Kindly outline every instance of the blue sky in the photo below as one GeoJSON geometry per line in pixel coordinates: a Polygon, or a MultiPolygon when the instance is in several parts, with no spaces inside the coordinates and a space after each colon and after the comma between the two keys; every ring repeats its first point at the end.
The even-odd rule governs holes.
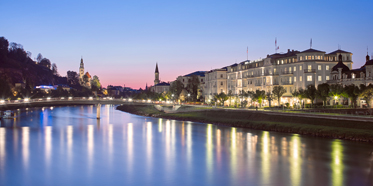
{"type": "Polygon", "coordinates": [[[124,85],[137,88],[153,84],[155,63],[158,61],[161,81],[174,81],[177,76],[196,71],[218,68],[245,60],[247,46],[249,59],[254,60],[275,52],[274,41],[276,37],[281,53],[291,49],[302,51],[309,48],[311,37],[313,42],[313,48],[328,52],[335,51],[339,44],[342,49],[353,53],[354,69],[364,65],[367,45],[371,48],[369,54],[373,53],[373,25],[372,0],[349,1],[237,1],[140,1],[72,1],[68,0],[58,1],[33,1],[1,0],[0,5],[3,16],[0,16],[0,34],[10,41],[22,44],[26,50],[32,52],[34,58],[39,53],[57,64],[59,73],[65,77],[67,70],[78,71],[81,56],[83,56],[86,70],[92,75],[98,75],[103,85],[124,85]]]}

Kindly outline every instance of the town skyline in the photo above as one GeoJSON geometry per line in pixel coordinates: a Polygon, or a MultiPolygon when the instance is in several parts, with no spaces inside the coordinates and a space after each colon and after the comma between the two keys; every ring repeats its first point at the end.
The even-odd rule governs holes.
{"type": "Polygon", "coordinates": [[[81,56],[83,57],[86,69],[90,74],[99,76],[103,87],[111,84],[136,88],[143,88],[153,84],[155,65],[158,61],[161,81],[174,81],[178,76],[191,73],[195,71],[206,71],[241,62],[247,59],[254,60],[267,57],[265,55],[275,53],[275,38],[277,38],[278,52],[287,52],[288,49],[302,51],[310,48],[310,41],[312,37],[312,48],[328,53],[337,50],[339,45],[342,50],[352,52],[353,69],[364,65],[368,46],[370,56],[373,51],[372,41],[373,37],[369,32],[373,27],[369,22],[373,17],[370,13],[371,1],[362,1],[358,3],[351,1],[334,1],[319,3],[291,3],[273,2],[268,4],[261,2],[252,3],[239,1],[231,3],[219,3],[204,2],[197,5],[193,2],[179,3],[165,1],[160,3],[128,2],[124,3],[112,1],[104,3],[67,2],[63,4],[42,2],[26,2],[22,4],[13,2],[4,2],[0,4],[6,8],[4,13],[13,16],[5,18],[0,18],[3,24],[2,34],[11,42],[21,43],[27,51],[32,52],[32,59],[39,53],[58,65],[58,70],[61,76],[66,76],[67,70],[78,71],[81,56]],[[10,14],[15,7],[22,12],[28,13],[10,14]],[[263,15],[259,20],[256,15],[263,15]]]}

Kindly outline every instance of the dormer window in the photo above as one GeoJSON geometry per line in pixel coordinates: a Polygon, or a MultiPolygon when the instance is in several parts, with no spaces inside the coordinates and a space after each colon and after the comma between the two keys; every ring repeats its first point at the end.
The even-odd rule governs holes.
{"type": "Polygon", "coordinates": [[[304,59],[302,58],[304,57],[300,56],[300,61],[304,59]]]}

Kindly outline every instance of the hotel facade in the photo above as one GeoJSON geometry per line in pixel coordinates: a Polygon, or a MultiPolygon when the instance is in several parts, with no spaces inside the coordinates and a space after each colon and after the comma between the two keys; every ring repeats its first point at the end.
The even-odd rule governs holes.
{"type": "MultiPolygon", "coordinates": [[[[339,57],[341,57],[341,61],[348,69],[352,69],[352,53],[341,50],[337,50],[329,53],[313,49],[309,49],[304,51],[300,51],[288,50],[287,53],[277,53],[269,55],[265,58],[253,61],[248,60],[219,69],[212,70],[205,73],[205,80],[204,95],[206,102],[214,98],[214,95],[223,92],[227,94],[230,90],[234,95],[238,95],[242,90],[247,91],[263,90],[267,92],[272,92],[274,86],[283,86],[286,91],[282,98],[284,103],[287,102],[291,103],[293,101],[291,92],[297,89],[301,88],[305,89],[309,85],[313,85],[316,87],[320,84],[325,83],[332,80],[332,68],[337,65],[339,61],[339,57]]],[[[273,105],[277,105],[275,101],[273,105]]]]}

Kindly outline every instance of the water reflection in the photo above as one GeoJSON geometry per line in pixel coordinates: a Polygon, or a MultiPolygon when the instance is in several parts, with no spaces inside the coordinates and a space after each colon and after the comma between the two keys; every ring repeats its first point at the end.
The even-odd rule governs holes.
{"type": "Polygon", "coordinates": [[[290,168],[291,174],[291,182],[293,186],[295,186],[300,185],[301,173],[301,167],[302,161],[300,155],[301,148],[301,144],[299,136],[296,134],[294,134],[291,139],[292,147],[292,154],[290,158],[291,170],[290,168]]]}
{"type": "Polygon", "coordinates": [[[332,143],[332,154],[331,152],[332,160],[331,164],[332,174],[332,185],[336,186],[340,186],[343,185],[343,168],[344,170],[343,163],[343,157],[342,150],[343,152],[343,147],[340,140],[334,140],[332,143]]]}
{"type": "Polygon", "coordinates": [[[6,129],[1,127],[0,128],[0,171],[4,169],[5,164],[6,148],[6,129]]]}
{"type": "Polygon", "coordinates": [[[36,112],[20,113],[17,121],[11,120],[5,121],[5,128],[0,126],[0,185],[19,185],[16,180],[38,180],[29,185],[51,185],[47,180],[63,185],[87,185],[98,184],[113,185],[117,184],[130,185],[199,185],[333,185],[339,186],[354,183],[358,180],[371,180],[369,173],[373,159],[369,155],[373,150],[371,144],[307,137],[299,135],[260,131],[198,123],[135,116],[113,110],[115,108],[103,106],[103,119],[99,129],[94,112],[90,113],[90,107],[55,107],[52,112],[48,107],[42,112],[39,108],[36,112]],[[110,118],[110,125],[107,121],[104,117],[110,118]],[[17,122],[17,127],[13,128],[14,122],[17,122]]]}

